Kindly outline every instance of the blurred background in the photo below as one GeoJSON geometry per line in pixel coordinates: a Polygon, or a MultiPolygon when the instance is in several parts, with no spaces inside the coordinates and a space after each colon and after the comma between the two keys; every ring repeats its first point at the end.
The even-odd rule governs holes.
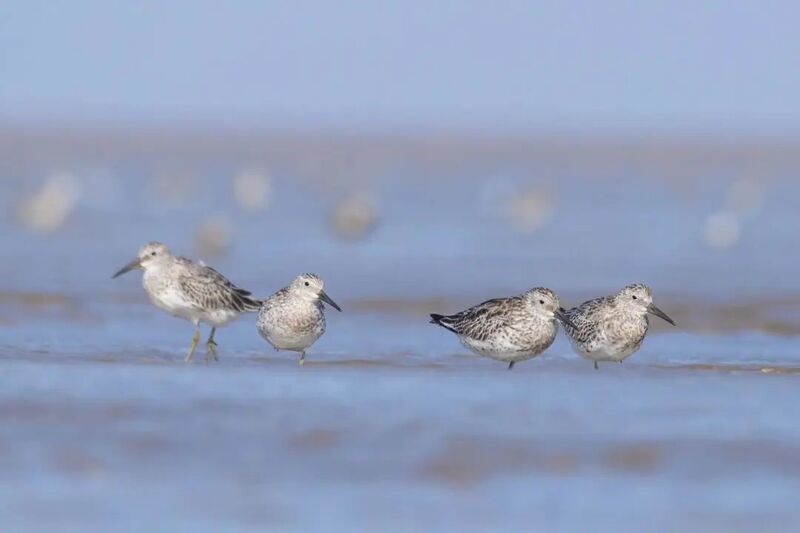
{"type": "Polygon", "coordinates": [[[178,2],[4,2],[0,7],[0,233],[4,247],[0,269],[0,526],[8,530],[52,528],[201,530],[292,529],[464,530],[541,528],[573,531],[591,527],[640,530],[642,523],[699,530],[780,529],[798,517],[800,435],[790,408],[799,399],[795,379],[800,298],[795,282],[800,154],[800,49],[795,2],[438,2],[178,2]],[[341,307],[300,372],[292,355],[274,353],[258,336],[251,316],[220,331],[221,364],[186,367],[181,362],[193,328],[149,306],[136,273],[114,281],[109,277],[151,239],[166,242],[175,253],[202,259],[259,296],[267,296],[304,271],[317,272],[341,307]],[[568,308],[632,282],[646,282],[678,328],[656,323],[642,350],[624,365],[593,372],[560,337],[547,354],[508,373],[498,364],[469,355],[448,332],[426,324],[428,312],[453,312],[486,299],[547,285],[568,308]]]}

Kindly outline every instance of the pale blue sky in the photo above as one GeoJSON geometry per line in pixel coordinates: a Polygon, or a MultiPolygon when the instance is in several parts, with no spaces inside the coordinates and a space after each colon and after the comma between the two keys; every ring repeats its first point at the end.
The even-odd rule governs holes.
{"type": "Polygon", "coordinates": [[[0,116],[17,120],[75,120],[113,122],[221,121],[247,125],[445,127],[462,126],[499,128],[766,131],[800,130],[800,9],[795,2],[669,1],[437,2],[418,0],[399,2],[295,1],[232,2],[192,1],[6,1],[0,4],[0,116]]]}

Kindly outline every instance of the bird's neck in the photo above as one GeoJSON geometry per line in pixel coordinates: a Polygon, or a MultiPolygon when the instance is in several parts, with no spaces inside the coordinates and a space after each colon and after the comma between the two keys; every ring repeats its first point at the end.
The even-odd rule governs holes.
{"type": "Polygon", "coordinates": [[[150,264],[144,269],[145,271],[144,276],[147,277],[157,276],[161,274],[167,270],[171,264],[171,260],[167,259],[164,259],[150,264]]]}

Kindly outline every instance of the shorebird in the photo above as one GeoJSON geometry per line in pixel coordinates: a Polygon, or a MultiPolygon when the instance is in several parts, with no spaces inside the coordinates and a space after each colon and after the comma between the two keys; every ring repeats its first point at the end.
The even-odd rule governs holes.
{"type": "Polygon", "coordinates": [[[305,364],[305,351],[325,333],[326,324],[322,301],[341,312],[341,308],[323,291],[324,281],[315,274],[308,273],[299,276],[288,286],[281,289],[264,301],[258,314],[257,325],[260,334],[277,350],[286,350],[300,353],[299,365],[305,364]]]}
{"type": "Polygon", "coordinates": [[[152,303],[157,307],[173,315],[191,321],[195,326],[195,331],[190,348],[185,358],[185,362],[190,362],[200,341],[200,323],[205,323],[212,328],[206,344],[208,361],[217,359],[216,343],[214,337],[217,328],[225,325],[243,313],[257,311],[261,305],[260,301],[251,297],[251,293],[236,286],[216,270],[203,264],[186,258],[173,256],[168,247],[158,242],[150,242],[141,248],[136,258],[113,275],[113,279],[135,269],[144,269],[143,285],[152,303]]]}
{"type": "Polygon", "coordinates": [[[597,369],[599,361],[621,362],[640,348],[648,330],[649,324],[648,313],[658,316],[674,326],[675,322],[653,303],[651,288],[642,284],[633,284],[625,287],[616,294],[590,300],[565,312],[570,321],[565,329],[573,347],[580,355],[594,362],[594,368],[597,369]]]}
{"type": "Polygon", "coordinates": [[[568,322],[560,307],[558,298],[554,292],[546,288],[534,288],[518,296],[489,300],[459,313],[447,316],[431,314],[431,322],[439,325],[455,333],[463,345],[477,354],[508,363],[508,370],[512,369],[516,362],[530,359],[540,354],[553,343],[557,330],[557,319],[563,322],[568,322]]]}

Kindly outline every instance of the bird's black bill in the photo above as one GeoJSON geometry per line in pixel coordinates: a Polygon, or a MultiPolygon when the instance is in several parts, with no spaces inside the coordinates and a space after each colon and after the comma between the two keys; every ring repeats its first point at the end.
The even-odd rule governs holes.
{"type": "Polygon", "coordinates": [[[577,326],[567,317],[562,307],[554,312],[557,318],[563,323],[570,326],[572,328],[578,330],[577,326]]]}
{"type": "Polygon", "coordinates": [[[319,298],[324,302],[328,304],[337,310],[341,312],[341,308],[323,291],[320,291],[319,298]]]}
{"type": "Polygon", "coordinates": [[[656,306],[654,304],[650,304],[647,309],[648,312],[664,320],[674,326],[676,325],[674,321],[665,313],[656,306]]]}
{"type": "Polygon", "coordinates": [[[137,269],[141,267],[141,261],[137,258],[126,265],[116,273],[112,277],[112,279],[116,278],[132,270],[137,269]]]}

